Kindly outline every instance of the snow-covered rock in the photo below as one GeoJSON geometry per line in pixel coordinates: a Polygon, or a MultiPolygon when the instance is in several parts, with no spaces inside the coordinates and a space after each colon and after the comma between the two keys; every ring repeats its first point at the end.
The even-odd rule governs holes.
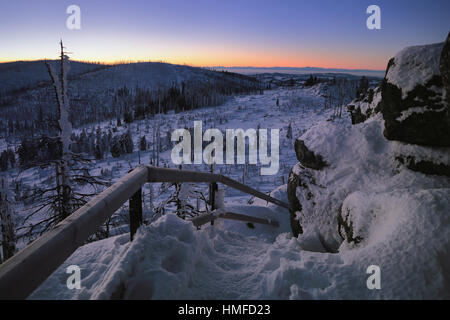
{"type": "MultiPolygon", "coordinates": [[[[380,265],[385,282],[389,282],[390,289],[379,293],[382,298],[447,298],[450,286],[446,261],[450,261],[449,249],[450,239],[450,180],[447,176],[428,175],[410,170],[396,160],[397,154],[412,153],[419,157],[427,156],[450,163],[450,155],[445,148],[425,147],[387,140],[383,135],[384,122],[380,113],[356,126],[346,122],[321,122],[300,137],[311,151],[322,156],[328,166],[320,170],[314,170],[298,164],[292,169],[289,180],[290,188],[295,187],[296,201],[290,201],[293,208],[297,207],[295,214],[300,230],[298,242],[313,243],[313,239],[327,252],[336,253],[339,258],[347,257],[337,272],[342,272],[346,268],[359,268],[364,264],[380,265]],[[413,273],[419,269],[420,275],[413,273]]],[[[344,290],[338,296],[345,296],[348,292],[344,290]]],[[[353,297],[358,296],[354,287],[353,297]]]]}
{"type": "MultiPolygon", "coordinates": [[[[299,242],[316,240],[325,251],[352,258],[343,264],[358,265],[364,260],[380,266],[390,282],[390,292],[388,296],[392,298],[447,298],[450,290],[448,262],[450,258],[450,201],[450,129],[448,95],[448,38],[445,44],[406,48],[389,62],[387,73],[381,86],[354,101],[349,105],[352,121],[325,121],[316,125],[299,137],[309,154],[320,155],[326,166],[319,170],[315,170],[301,161],[291,170],[288,185],[288,194],[291,207],[291,224],[293,232],[299,242]],[[415,272],[419,273],[413,282],[410,277],[415,272]]],[[[290,291],[294,297],[300,291],[294,288],[290,291]]]]}
{"type": "Polygon", "coordinates": [[[418,46],[408,47],[402,50],[389,62],[386,74],[386,78],[387,82],[400,88],[402,92],[402,98],[406,99],[408,95],[412,91],[419,86],[426,86],[429,81],[435,76],[440,74],[439,68],[440,62],[440,58],[443,47],[443,43],[437,43],[437,44],[418,46]]]}
{"type": "Polygon", "coordinates": [[[349,104],[348,109],[352,117],[352,122],[356,124],[364,121],[371,116],[379,112],[382,113],[385,124],[384,134],[387,139],[428,146],[450,147],[450,116],[448,96],[450,89],[449,45],[447,40],[447,44],[441,43],[429,45],[409,47],[404,49],[389,61],[385,78],[380,87],[368,91],[365,97],[356,99],[349,104]]]}
{"type": "Polygon", "coordinates": [[[430,146],[450,147],[450,120],[449,105],[446,99],[446,93],[450,88],[444,85],[439,66],[446,63],[444,55],[444,61],[440,62],[444,44],[440,43],[426,46],[412,47],[404,49],[389,62],[385,80],[382,85],[382,102],[381,110],[385,123],[385,130],[384,135],[389,139],[430,146]]]}
{"type": "Polygon", "coordinates": [[[381,102],[382,97],[381,92],[381,87],[378,87],[374,89],[369,89],[366,94],[361,97],[356,99],[350,103],[347,107],[347,109],[351,116],[352,124],[357,124],[363,122],[376,113],[380,112],[381,102]]]}
{"type": "MultiPolygon", "coordinates": [[[[450,129],[448,95],[448,38],[445,44],[406,48],[390,61],[385,79],[379,88],[368,91],[366,96],[353,101],[349,107],[353,124],[344,121],[322,122],[311,128],[299,138],[310,155],[319,155],[328,165],[321,170],[313,170],[300,161],[291,171],[288,184],[288,194],[291,207],[291,223],[294,235],[298,234],[298,241],[312,243],[312,237],[328,252],[338,252],[340,257],[353,257],[343,265],[361,266],[362,261],[379,266],[390,284],[389,293],[382,297],[399,298],[448,298],[450,290],[448,261],[450,261],[450,201],[450,129]]],[[[302,298],[298,288],[292,287],[291,295],[302,298]]]]}

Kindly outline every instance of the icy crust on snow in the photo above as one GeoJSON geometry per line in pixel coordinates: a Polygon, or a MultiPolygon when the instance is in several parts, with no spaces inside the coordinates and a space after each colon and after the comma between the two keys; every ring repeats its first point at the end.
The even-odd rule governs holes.
{"type": "Polygon", "coordinates": [[[421,46],[416,46],[408,47],[399,52],[394,58],[393,65],[391,65],[386,75],[386,78],[388,82],[402,89],[403,100],[407,97],[408,93],[414,89],[418,85],[424,85],[435,75],[439,75],[440,73],[439,69],[440,57],[444,44],[442,43],[437,43],[437,44],[421,46]]]}

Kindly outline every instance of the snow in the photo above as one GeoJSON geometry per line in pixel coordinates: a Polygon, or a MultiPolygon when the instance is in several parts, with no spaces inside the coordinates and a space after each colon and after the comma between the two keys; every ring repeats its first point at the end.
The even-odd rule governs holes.
{"type": "MultiPolygon", "coordinates": [[[[400,154],[449,164],[450,160],[448,149],[424,147],[386,140],[383,135],[384,124],[380,114],[352,127],[347,118],[328,121],[334,110],[323,108],[324,84],[309,88],[266,90],[263,95],[235,96],[223,105],[186,112],[162,114],[156,118],[140,120],[118,128],[118,135],[130,129],[136,146],[143,135],[151,146],[158,140],[150,127],[162,134],[203,120],[205,128],[216,127],[223,131],[227,128],[280,128],[280,170],[276,176],[261,177],[257,166],[215,166],[215,171],[252,186],[287,203],[285,179],[290,169],[299,174],[311,192],[312,198],[299,188],[296,193],[303,207],[298,214],[304,233],[294,239],[290,230],[290,216],[287,210],[227,188],[222,210],[279,221],[280,228],[255,224],[253,229],[243,222],[220,219],[197,230],[189,221],[181,219],[171,212],[147,219],[153,210],[149,196],[156,205],[166,198],[161,184],[146,185],[144,191],[144,217],[150,224],[141,227],[130,244],[127,226],[118,226],[112,232],[119,235],[79,247],[32,295],[29,299],[107,299],[114,297],[129,299],[417,299],[450,298],[449,270],[450,236],[448,213],[450,206],[450,183],[447,177],[425,175],[408,169],[394,160],[400,154]],[[329,166],[321,171],[304,168],[297,163],[292,139],[286,137],[287,128],[291,123],[293,137],[300,137],[309,149],[322,156],[329,166]],[[363,240],[357,244],[342,241],[336,218],[339,212],[352,222],[354,234],[363,240]],[[68,265],[79,265],[82,273],[82,290],[69,290],[66,285],[68,265]],[[366,268],[377,264],[382,270],[381,290],[368,290],[366,268]]],[[[93,175],[106,170],[112,183],[141,161],[146,164],[152,156],[152,149],[119,157],[95,161],[91,168],[93,175]]],[[[388,74],[388,81],[408,90],[421,80],[415,77],[430,77],[435,71],[434,62],[416,69],[414,77],[407,79],[400,67],[404,58],[400,53],[388,74]]],[[[104,84],[105,88],[119,86],[136,72],[134,65],[109,67],[105,72],[112,76],[104,84]]],[[[167,73],[171,67],[165,64],[147,64],[148,72],[135,80],[149,85],[168,84],[157,75],[167,73]]],[[[34,168],[24,173],[12,172],[27,187],[46,182],[47,169],[34,168]]],[[[181,67],[173,67],[171,80],[179,82],[186,77],[208,78],[203,74],[191,74],[181,67]]],[[[363,112],[378,105],[382,95],[376,90],[372,103],[360,103],[363,112]]],[[[161,165],[170,165],[170,148],[159,154],[161,165]]],[[[99,81],[101,75],[94,72],[81,77],[81,82],[99,81]]],[[[111,126],[106,121],[83,128],[93,132],[97,126],[108,130],[111,126]]],[[[185,184],[181,191],[181,198],[187,201],[192,186],[185,184]]],[[[209,166],[201,165],[182,168],[209,171],[209,166]]],[[[410,53],[420,54],[422,49],[413,49],[410,53]]]]}
{"type": "MultiPolygon", "coordinates": [[[[216,220],[214,226],[206,225],[197,231],[189,221],[181,220],[174,214],[166,214],[148,226],[141,227],[132,243],[126,243],[121,236],[80,247],[30,298],[109,299],[111,295],[128,299],[433,299],[450,298],[448,259],[450,238],[448,211],[450,204],[450,186],[448,178],[424,175],[399,166],[393,161],[400,143],[387,141],[382,135],[383,123],[378,115],[363,123],[352,127],[346,120],[318,122],[301,137],[310,149],[322,155],[331,167],[319,172],[296,166],[298,172],[307,172],[316,179],[315,205],[304,203],[308,209],[302,216],[303,233],[297,238],[292,237],[289,226],[289,215],[286,210],[257,199],[251,205],[228,204],[225,210],[279,220],[281,228],[255,225],[253,230],[241,222],[216,220]],[[364,238],[360,244],[347,243],[337,234],[336,215],[341,204],[343,213],[352,220],[355,234],[364,238]],[[64,288],[65,268],[71,264],[79,264],[88,275],[88,281],[82,283],[83,289],[77,291],[64,288]],[[381,290],[369,290],[366,285],[368,275],[366,271],[371,264],[381,267],[381,290]],[[333,239],[337,246],[336,253],[327,252],[333,239]],[[92,259],[97,253],[101,259],[92,259]],[[107,266],[97,260],[109,262],[107,266]]],[[[286,186],[280,186],[271,195],[286,202],[286,186]]],[[[443,156],[443,150],[428,148],[432,154],[443,156]]],[[[408,150],[413,152],[417,146],[409,145],[408,150]]],[[[427,148],[417,147],[421,152],[427,148]]]]}
{"type": "MultiPolygon", "coordinates": [[[[395,160],[397,155],[404,154],[445,163],[450,163],[448,151],[444,148],[422,147],[399,142],[386,140],[383,135],[384,124],[379,114],[354,127],[348,123],[323,122],[314,126],[304,134],[301,138],[309,149],[322,156],[329,165],[327,169],[318,172],[296,166],[297,171],[309,175],[315,179],[314,192],[314,206],[304,198],[302,203],[310,207],[307,214],[303,215],[301,219],[320,226],[324,234],[328,234],[327,229],[329,225],[335,226],[335,215],[325,213],[330,212],[337,213],[344,199],[353,190],[364,190],[368,192],[391,192],[397,189],[409,188],[415,190],[448,186],[448,179],[444,177],[427,176],[401,167],[395,160]]],[[[300,191],[299,197],[305,197],[300,191]]]]}
{"type": "Polygon", "coordinates": [[[400,121],[400,122],[405,120],[409,117],[414,114],[421,114],[427,112],[440,112],[444,111],[446,107],[445,106],[440,109],[430,109],[429,107],[425,106],[423,107],[417,107],[409,108],[406,110],[402,111],[400,116],[396,118],[396,121],[400,121]]]}
{"type": "Polygon", "coordinates": [[[129,234],[124,234],[103,240],[97,241],[81,247],[62,265],[59,268],[51,277],[40,286],[38,290],[29,297],[29,299],[88,299],[91,295],[89,288],[97,286],[102,282],[104,274],[111,268],[115,259],[119,259],[129,246],[129,234]],[[68,290],[66,284],[67,277],[66,268],[71,265],[77,265],[81,268],[82,286],[82,290],[68,290]]]}
{"type": "Polygon", "coordinates": [[[443,43],[438,43],[430,45],[407,47],[398,53],[394,58],[394,64],[389,69],[386,76],[388,82],[402,89],[402,94],[404,100],[410,91],[414,89],[418,85],[424,85],[435,75],[440,75],[439,67],[440,57],[443,47],[443,43]]]}
{"type": "Polygon", "coordinates": [[[170,214],[165,215],[150,226],[142,227],[131,244],[119,245],[124,237],[117,237],[82,247],[51,276],[31,298],[109,299],[114,293],[126,299],[337,299],[442,298],[448,288],[443,286],[445,275],[440,268],[445,268],[446,247],[435,245],[449,240],[444,224],[449,203],[448,190],[430,190],[404,195],[397,199],[398,194],[379,194],[368,198],[364,195],[354,195],[346,201],[346,208],[367,210],[368,203],[384,211],[385,217],[379,217],[380,226],[373,230],[366,246],[362,248],[342,248],[339,254],[325,253],[314,235],[303,235],[297,239],[286,233],[282,233],[272,242],[243,234],[238,230],[223,229],[219,226],[209,226],[198,232],[190,223],[170,214]],[[69,264],[78,264],[87,275],[80,290],[69,290],[64,287],[66,278],[65,269],[69,264]],[[373,264],[380,265],[382,272],[382,290],[368,290],[366,286],[366,268],[373,264]],[[436,243],[431,244],[423,237],[418,236],[431,231],[436,243]],[[433,210],[433,216],[430,220],[426,214],[429,209],[433,210]],[[435,203],[435,207],[429,208],[429,202],[435,203]],[[96,254],[101,258],[92,259],[96,254]]]}
{"type": "MultiPolygon", "coordinates": [[[[295,169],[312,192],[313,198],[307,197],[303,188],[297,188],[297,195],[304,209],[298,215],[305,233],[298,238],[300,242],[304,237],[315,238],[331,247],[337,246],[342,265],[339,272],[333,279],[340,282],[339,276],[347,277],[349,282],[353,281],[362,286],[363,281],[341,272],[347,268],[362,270],[372,264],[379,265],[383,273],[382,290],[372,296],[385,299],[428,299],[448,297],[450,286],[447,280],[449,271],[447,265],[450,236],[448,213],[450,206],[450,185],[448,177],[426,175],[412,171],[398,164],[394,158],[399,154],[412,155],[419,159],[428,158],[448,165],[450,161],[448,149],[424,147],[386,140],[382,133],[384,126],[381,115],[377,115],[354,127],[345,122],[337,123],[328,122],[318,123],[301,137],[309,149],[322,156],[330,166],[319,172],[296,165],[295,169]],[[336,218],[339,212],[352,224],[353,238],[361,236],[362,242],[355,244],[340,240],[336,218]]],[[[359,287],[343,291],[339,288],[320,297],[372,298],[370,294],[359,287]]]]}

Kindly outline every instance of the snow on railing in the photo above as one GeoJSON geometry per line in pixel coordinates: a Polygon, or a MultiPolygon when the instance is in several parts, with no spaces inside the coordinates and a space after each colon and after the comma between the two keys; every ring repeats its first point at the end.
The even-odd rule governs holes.
{"type": "MultiPolygon", "coordinates": [[[[210,183],[214,185],[210,199],[214,202],[214,193],[217,188],[217,182],[288,209],[289,205],[232,179],[219,174],[145,166],[139,166],[101,193],[60,223],[53,229],[46,233],[9,259],[0,265],[0,299],[25,299],[44,281],[79,247],[84,244],[88,237],[95,232],[97,228],[116,212],[125,202],[129,199],[130,223],[130,236],[132,240],[135,233],[142,222],[142,186],[148,182],[197,182],[210,183]]],[[[277,227],[279,222],[227,212],[213,217],[204,217],[208,222],[220,218],[267,224],[277,227]]],[[[202,224],[199,220],[193,220],[194,225],[198,226],[202,224]]]]}

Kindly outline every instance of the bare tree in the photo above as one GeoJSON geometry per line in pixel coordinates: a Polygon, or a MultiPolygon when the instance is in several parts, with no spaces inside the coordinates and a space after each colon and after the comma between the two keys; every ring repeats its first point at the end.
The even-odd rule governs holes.
{"type": "Polygon", "coordinates": [[[87,203],[88,199],[98,193],[98,187],[108,185],[108,182],[100,178],[91,175],[87,166],[91,159],[86,158],[80,154],[76,154],[70,151],[72,131],[72,127],[69,117],[70,112],[69,99],[67,91],[68,87],[67,76],[69,69],[69,58],[64,50],[62,39],[60,45],[60,52],[59,63],[60,69],[58,74],[52,65],[47,60],[45,63],[52,82],[57,104],[58,116],[58,123],[57,128],[59,133],[56,139],[61,147],[61,154],[55,159],[51,159],[39,164],[42,168],[54,166],[55,170],[54,181],[54,186],[36,187],[29,200],[33,205],[30,211],[22,222],[23,226],[17,229],[18,231],[24,229],[27,231],[20,236],[32,238],[36,231],[41,234],[51,229],[58,223],[66,218],[78,208],[87,203]],[[44,211],[48,215],[36,223],[29,224],[31,218],[44,211]],[[80,192],[75,189],[76,185],[90,185],[92,192],[80,192]]]}
{"type": "Polygon", "coordinates": [[[64,50],[62,39],[60,42],[60,71],[59,78],[51,63],[45,62],[52,81],[58,108],[58,129],[60,133],[59,137],[62,144],[62,157],[60,161],[56,161],[55,169],[56,173],[56,183],[59,202],[57,206],[59,221],[65,219],[72,211],[71,195],[72,189],[70,185],[70,180],[68,176],[70,156],[70,142],[72,131],[72,126],[69,120],[69,99],[67,93],[67,74],[69,70],[69,59],[64,50]]]}

